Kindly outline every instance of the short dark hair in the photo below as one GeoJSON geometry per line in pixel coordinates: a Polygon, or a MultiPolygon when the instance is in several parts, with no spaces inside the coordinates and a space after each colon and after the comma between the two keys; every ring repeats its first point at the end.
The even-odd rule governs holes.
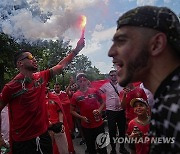
{"type": "Polygon", "coordinates": [[[15,67],[17,67],[17,63],[18,59],[22,56],[22,54],[26,52],[30,52],[31,53],[30,51],[26,50],[19,50],[15,52],[14,57],[14,63],[15,67]]]}
{"type": "Polygon", "coordinates": [[[180,22],[177,16],[173,11],[166,7],[148,6],[141,6],[130,10],[125,13],[118,19],[117,24],[117,30],[120,28],[124,26],[134,26],[148,28],[152,29],[165,33],[167,37],[168,42],[177,55],[180,57],[180,22]]]}

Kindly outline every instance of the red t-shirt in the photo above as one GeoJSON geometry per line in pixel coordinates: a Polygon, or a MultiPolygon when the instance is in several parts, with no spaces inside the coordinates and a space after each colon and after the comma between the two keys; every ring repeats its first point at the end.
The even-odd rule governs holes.
{"type": "Polygon", "coordinates": [[[11,136],[14,141],[23,141],[31,139],[36,137],[40,135],[46,131],[48,127],[48,116],[45,101],[45,95],[46,85],[50,78],[50,70],[46,70],[44,71],[38,72],[33,74],[33,79],[31,80],[29,79],[25,79],[23,74],[18,74],[14,79],[4,86],[3,90],[2,91],[2,101],[7,104],[8,104],[9,109],[10,127],[10,132],[11,136]],[[22,90],[25,88],[27,90],[22,90]]]}
{"type": "Polygon", "coordinates": [[[58,121],[59,123],[59,113],[61,110],[60,106],[53,100],[52,100],[48,98],[47,99],[47,103],[46,101],[48,112],[49,121],[53,124],[57,123],[58,121]]]}
{"type": "MultiPolygon", "coordinates": [[[[149,124],[145,125],[143,125],[135,121],[137,120],[134,119],[130,121],[128,125],[127,134],[130,135],[132,133],[134,126],[137,126],[142,133],[143,134],[142,138],[143,136],[143,139],[148,136],[149,126],[149,124]]],[[[149,153],[150,142],[139,142],[141,143],[137,143],[135,144],[136,150],[136,154],[145,154],[149,153]]]]}
{"type": "MultiPolygon", "coordinates": [[[[146,94],[142,88],[136,87],[136,88],[127,93],[126,98],[126,106],[125,110],[126,116],[126,120],[127,124],[133,119],[136,117],[137,117],[135,113],[134,114],[134,110],[133,108],[130,104],[130,101],[134,98],[140,97],[141,98],[145,98],[143,99],[147,100],[147,98],[146,94]]],[[[120,98],[121,97],[123,96],[123,92],[124,92],[123,90],[120,94],[120,98]]],[[[122,98],[121,99],[122,101],[122,98]]]]}
{"type": "Polygon", "coordinates": [[[66,137],[67,137],[68,145],[69,152],[74,152],[74,148],[70,132],[69,131],[69,127],[68,125],[66,116],[64,116],[65,114],[63,109],[62,104],[58,96],[57,95],[50,92],[48,94],[48,100],[51,100],[57,103],[55,104],[58,105],[57,109],[53,109],[56,107],[54,105],[50,110],[52,110],[51,109],[55,111],[56,113],[53,113],[53,111],[51,111],[51,116],[52,115],[54,116],[52,117],[57,117],[57,113],[56,111],[58,111],[60,109],[62,111],[63,117],[63,121],[65,129],[66,137]]]}
{"type": "Polygon", "coordinates": [[[92,88],[87,88],[89,89],[85,92],[83,92],[79,90],[75,93],[74,94],[71,100],[71,104],[76,106],[78,107],[80,111],[80,115],[85,116],[90,122],[91,123],[87,123],[83,121],[81,121],[82,126],[86,128],[95,128],[101,126],[103,122],[102,118],[100,118],[100,121],[96,122],[93,114],[93,110],[98,109],[100,106],[99,99],[102,99],[101,95],[96,89],[92,88]]]}

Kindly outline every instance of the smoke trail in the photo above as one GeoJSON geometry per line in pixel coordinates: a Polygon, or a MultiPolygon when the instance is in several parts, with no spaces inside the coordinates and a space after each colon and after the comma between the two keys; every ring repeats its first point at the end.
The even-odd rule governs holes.
{"type": "Polygon", "coordinates": [[[34,41],[40,39],[50,39],[57,38],[55,39],[61,38],[66,31],[76,26],[77,19],[80,15],[81,9],[94,5],[96,2],[96,0],[93,0],[86,2],[82,0],[76,0],[76,2],[73,0],[0,0],[0,31],[13,37],[17,40],[25,40],[34,41]]]}

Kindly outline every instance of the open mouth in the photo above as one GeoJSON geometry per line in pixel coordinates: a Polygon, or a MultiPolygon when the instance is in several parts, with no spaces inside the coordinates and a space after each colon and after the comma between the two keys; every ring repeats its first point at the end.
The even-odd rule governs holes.
{"type": "Polygon", "coordinates": [[[114,65],[116,69],[121,69],[123,67],[123,63],[120,61],[113,61],[114,65]]]}
{"type": "Polygon", "coordinates": [[[37,63],[33,63],[33,65],[36,69],[38,67],[37,63]]]}
{"type": "Polygon", "coordinates": [[[122,69],[124,65],[123,64],[123,63],[119,61],[117,62],[113,61],[116,71],[117,69],[118,71],[122,69]]]}

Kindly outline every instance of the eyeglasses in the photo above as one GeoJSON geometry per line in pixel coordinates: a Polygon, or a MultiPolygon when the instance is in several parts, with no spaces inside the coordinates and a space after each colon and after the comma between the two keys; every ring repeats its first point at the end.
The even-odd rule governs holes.
{"type": "Polygon", "coordinates": [[[25,59],[29,59],[30,60],[34,59],[33,55],[31,54],[30,54],[25,57],[19,60],[21,61],[25,59]]]}

